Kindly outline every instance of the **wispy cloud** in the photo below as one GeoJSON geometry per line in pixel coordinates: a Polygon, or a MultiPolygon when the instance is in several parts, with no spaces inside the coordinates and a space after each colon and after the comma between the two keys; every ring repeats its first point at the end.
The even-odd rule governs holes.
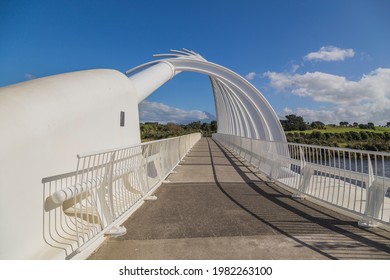
{"type": "Polygon", "coordinates": [[[37,77],[29,73],[27,73],[26,72],[25,77],[27,80],[32,80],[37,78],[37,77]]]}
{"type": "Polygon", "coordinates": [[[200,121],[208,119],[209,117],[206,112],[198,110],[185,110],[169,106],[165,104],[157,102],[153,102],[146,100],[139,104],[139,113],[141,122],[150,122],[169,123],[167,122],[182,123],[192,121],[200,121]]]}
{"type": "Polygon", "coordinates": [[[255,72],[251,72],[246,75],[245,76],[245,77],[248,81],[253,80],[256,76],[257,74],[255,72]]]}
{"type": "Polygon", "coordinates": [[[356,54],[355,53],[353,49],[343,49],[333,46],[322,46],[318,51],[307,54],[304,58],[304,60],[311,61],[342,61],[346,58],[352,57],[356,54]]]}
{"type": "Polygon", "coordinates": [[[300,68],[300,65],[294,64],[292,64],[291,67],[291,72],[294,73],[300,68]]]}
{"type": "Polygon", "coordinates": [[[305,108],[295,109],[295,112],[307,117],[311,120],[320,120],[330,122],[335,119],[349,121],[375,121],[379,123],[385,123],[390,120],[390,68],[379,68],[363,76],[360,80],[356,81],[349,80],[345,77],[319,72],[308,72],[304,74],[296,74],[269,72],[264,73],[264,76],[268,77],[270,81],[269,85],[279,91],[289,92],[294,95],[302,97],[307,97],[317,102],[325,102],[335,104],[332,107],[321,110],[316,110],[305,108]]]}

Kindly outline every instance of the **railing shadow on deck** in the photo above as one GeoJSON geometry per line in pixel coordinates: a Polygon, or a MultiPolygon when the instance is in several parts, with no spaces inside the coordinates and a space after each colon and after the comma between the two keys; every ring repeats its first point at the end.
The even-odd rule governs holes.
{"type": "Polygon", "coordinates": [[[267,225],[275,231],[293,240],[302,246],[306,247],[330,259],[365,259],[369,258],[382,259],[390,259],[390,234],[382,229],[372,230],[361,229],[357,225],[357,221],[325,208],[304,200],[295,200],[291,198],[291,193],[269,181],[265,180],[256,174],[256,170],[250,170],[243,160],[233,154],[215,140],[208,140],[211,160],[215,181],[219,189],[232,201],[239,207],[258,220],[267,225]],[[249,189],[253,190],[255,193],[245,195],[231,191],[228,184],[219,182],[213,158],[213,154],[210,148],[210,141],[214,141],[219,148],[246,183],[249,189]],[[249,173],[257,176],[258,180],[254,181],[247,177],[249,173]],[[249,196],[257,196],[255,203],[248,199],[249,196]],[[259,200],[263,203],[263,207],[258,207],[259,200]]]}

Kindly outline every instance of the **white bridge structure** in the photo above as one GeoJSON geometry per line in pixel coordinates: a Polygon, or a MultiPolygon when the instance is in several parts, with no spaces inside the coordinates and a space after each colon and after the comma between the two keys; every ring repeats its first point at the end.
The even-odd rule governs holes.
{"type": "Polygon", "coordinates": [[[0,88],[0,128],[1,132],[0,169],[0,220],[2,227],[0,234],[0,259],[85,259],[103,240],[106,235],[121,235],[127,230],[119,225],[126,219],[146,200],[155,199],[153,193],[192,147],[201,137],[200,133],[157,141],[142,143],[140,139],[138,105],[158,88],[181,72],[190,71],[209,75],[215,101],[218,130],[213,136],[215,140],[241,157],[260,172],[264,173],[272,180],[292,192],[295,198],[306,198],[351,216],[358,217],[360,226],[367,227],[375,226],[390,227],[390,200],[389,196],[390,178],[390,154],[288,143],[277,115],[262,94],[244,78],[230,70],[206,60],[195,52],[184,49],[180,51],[172,50],[170,54],[157,55],[158,59],[131,69],[124,74],[115,70],[101,69],[75,72],[46,77],[0,88]]]}

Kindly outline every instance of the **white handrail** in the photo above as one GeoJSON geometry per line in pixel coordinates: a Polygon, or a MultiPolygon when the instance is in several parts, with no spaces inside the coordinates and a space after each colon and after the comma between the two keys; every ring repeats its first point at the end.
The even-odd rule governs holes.
{"type": "Polygon", "coordinates": [[[155,190],[176,166],[185,155],[201,137],[201,133],[194,133],[189,135],[144,143],[121,148],[77,155],[78,162],[76,171],[43,179],[45,199],[44,230],[46,242],[53,246],[63,249],[69,259],[87,246],[98,237],[108,233],[115,234],[125,233],[125,229],[117,227],[117,222],[133,210],[155,190]]]}

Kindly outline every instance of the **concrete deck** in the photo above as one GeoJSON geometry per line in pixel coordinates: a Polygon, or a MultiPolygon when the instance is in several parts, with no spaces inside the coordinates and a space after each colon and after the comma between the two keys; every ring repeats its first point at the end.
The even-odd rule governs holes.
{"type": "Polygon", "coordinates": [[[290,193],[271,182],[247,166],[228,151],[209,138],[202,138],[182,162],[168,178],[172,183],[163,184],[155,193],[159,200],[145,202],[124,224],[127,229],[127,235],[116,238],[108,238],[105,242],[89,259],[157,259],[288,259],[390,259],[390,233],[381,229],[365,230],[357,227],[357,221],[307,201],[291,199],[290,193]]]}

